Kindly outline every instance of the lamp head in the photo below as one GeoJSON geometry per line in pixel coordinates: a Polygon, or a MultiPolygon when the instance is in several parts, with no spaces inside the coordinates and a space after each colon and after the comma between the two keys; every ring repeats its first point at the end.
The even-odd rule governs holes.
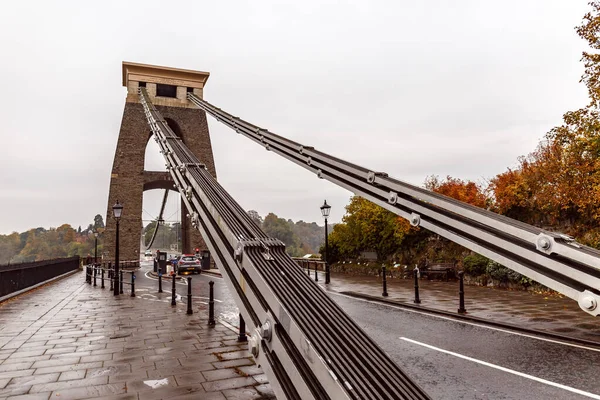
{"type": "Polygon", "coordinates": [[[324,218],[328,218],[328,217],[330,213],[331,206],[327,204],[326,200],[325,200],[323,205],[320,207],[322,215],[324,218]]]}
{"type": "Polygon", "coordinates": [[[121,218],[123,207],[119,202],[118,199],[116,203],[113,207],[113,214],[114,218],[118,220],[119,219],[121,218]]]}

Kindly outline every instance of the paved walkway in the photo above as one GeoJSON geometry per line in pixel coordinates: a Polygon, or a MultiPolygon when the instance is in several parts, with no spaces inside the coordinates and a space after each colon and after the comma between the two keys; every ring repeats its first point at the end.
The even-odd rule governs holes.
{"type": "MultiPolygon", "coordinates": [[[[214,328],[208,328],[208,313],[205,305],[194,306],[194,315],[186,315],[186,304],[180,303],[174,308],[167,302],[152,302],[125,294],[115,297],[110,290],[85,284],[83,272],[79,272],[58,282],[46,285],[0,304],[0,399],[85,399],[90,398],[113,399],[272,399],[274,395],[262,371],[256,366],[247,350],[247,344],[237,342],[237,332],[218,322],[214,328]]],[[[170,294],[166,292],[162,296],[168,299],[170,294]]]]}
{"type": "MultiPolygon", "coordinates": [[[[465,307],[468,315],[489,320],[552,333],[600,343],[600,318],[592,316],[582,311],[576,302],[568,298],[558,295],[539,294],[525,291],[506,290],[489,287],[465,286],[465,307]]],[[[420,306],[450,312],[456,314],[458,309],[458,281],[447,282],[420,280],[420,306]]],[[[339,292],[351,292],[383,298],[381,277],[360,276],[332,273],[331,282],[327,290],[339,292]]],[[[388,300],[414,305],[414,280],[395,279],[387,279],[388,300]]],[[[324,274],[319,273],[319,283],[324,286],[324,274]]],[[[314,280],[314,270],[311,274],[314,280]]]]}

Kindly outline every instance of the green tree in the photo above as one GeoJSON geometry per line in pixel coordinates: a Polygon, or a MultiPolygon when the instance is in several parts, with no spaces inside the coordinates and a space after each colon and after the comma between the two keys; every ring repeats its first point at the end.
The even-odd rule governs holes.
{"type": "Polygon", "coordinates": [[[286,252],[292,256],[299,256],[303,255],[298,238],[294,233],[292,227],[295,224],[290,220],[286,221],[285,219],[279,217],[273,213],[269,213],[264,219],[262,226],[263,231],[269,236],[281,240],[286,246],[286,252]]]}
{"type": "Polygon", "coordinates": [[[250,210],[247,212],[250,217],[257,225],[257,226],[261,227],[263,222],[263,219],[257,211],[253,210],[250,210]]]}
{"type": "Polygon", "coordinates": [[[395,214],[359,196],[353,196],[346,208],[346,212],[341,224],[336,224],[329,236],[330,253],[327,258],[331,262],[337,258],[357,258],[362,251],[375,251],[379,261],[385,261],[397,252],[404,238],[410,229],[410,224],[395,214]]]}
{"type": "Polygon", "coordinates": [[[487,266],[490,261],[489,259],[476,253],[472,253],[465,257],[463,261],[463,265],[465,273],[472,276],[479,276],[485,274],[487,266]]]}

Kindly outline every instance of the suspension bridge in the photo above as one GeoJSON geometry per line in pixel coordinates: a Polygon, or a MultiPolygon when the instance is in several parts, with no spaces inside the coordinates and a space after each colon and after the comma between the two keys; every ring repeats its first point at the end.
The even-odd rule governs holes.
{"type": "MultiPolygon", "coordinates": [[[[209,115],[257,144],[266,151],[271,151],[325,179],[371,201],[424,228],[500,263],[577,301],[582,311],[597,316],[600,312],[600,252],[578,243],[568,236],[546,231],[428,191],[393,178],[384,173],[362,167],[285,138],[224,111],[203,99],[203,89],[209,75],[205,72],[182,70],[124,62],[123,67],[123,84],[129,90],[112,175],[108,208],[118,199],[134,204],[133,216],[129,223],[136,223],[136,194],[151,187],[179,191],[185,212],[182,216],[184,251],[190,251],[194,231],[202,234],[193,241],[209,249],[244,319],[249,324],[251,353],[266,372],[279,398],[296,399],[411,399],[428,398],[427,394],[406,375],[327,295],[304,274],[287,254],[283,243],[266,235],[217,181],[211,152],[206,119],[209,115]],[[167,173],[153,180],[134,179],[123,173],[127,168],[128,154],[124,149],[142,145],[152,135],[165,159],[167,173]],[[124,196],[123,188],[133,186],[133,195],[124,196]]],[[[115,227],[107,225],[109,235],[115,227]]]]}
{"type": "MultiPolygon", "coordinates": [[[[140,248],[153,248],[165,217],[165,208],[171,191],[178,193],[182,252],[189,253],[195,248],[209,251],[224,280],[217,296],[228,296],[222,301],[245,321],[249,351],[254,361],[263,369],[278,399],[427,399],[431,397],[398,362],[407,356],[395,354],[394,346],[375,341],[339,304],[350,300],[333,300],[327,284],[318,285],[285,251],[285,244],[265,234],[249,215],[218,182],[207,123],[208,115],[254,143],[256,151],[269,151],[330,182],[379,205],[410,222],[479,253],[568,297],[584,316],[597,317],[600,313],[600,252],[580,244],[568,236],[531,226],[429,191],[393,178],[382,172],[357,165],[281,136],[229,113],[204,100],[203,91],[210,74],[206,72],[124,62],[121,68],[127,95],[111,173],[104,245],[108,257],[127,259],[137,258],[140,248]],[[165,190],[149,241],[141,234],[143,192],[156,189],[165,190]],[[165,161],[166,171],[147,171],[144,166],[144,150],[149,140],[155,140],[165,161]],[[111,218],[113,205],[119,201],[127,210],[117,222],[111,218]]],[[[70,313],[90,300],[88,308],[78,313],[78,318],[89,318],[100,298],[80,299],[83,288],[71,293],[65,283],[52,311],[43,310],[24,331],[12,330],[28,337],[21,342],[12,337],[0,351],[0,360],[12,361],[10,350],[38,337],[40,328],[58,336],[64,324],[75,329],[70,313]],[[54,316],[63,318],[51,327],[54,316]]],[[[45,379],[59,379],[50,368],[80,376],[64,361],[46,358],[36,359],[14,368],[4,361],[0,361],[0,394],[55,393],[68,384],[37,382],[26,375],[43,369],[45,379]]],[[[159,307],[161,319],[132,310],[115,300],[101,316],[121,326],[136,325],[143,343],[164,340],[153,332],[164,333],[167,320],[172,331],[197,329],[188,321],[159,307]]],[[[416,340],[430,334],[419,324],[419,338],[399,337],[404,342],[485,365],[574,395],[599,399],[600,395],[472,358],[416,340]]],[[[209,368],[201,360],[226,363],[199,343],[186,344],[172,373],[175,377],[179,367],[209,368]]],[[[110,363],[122,357],[131,362],[129,372],[147,360],[129,355],[127,347],[113,353],[107,345],[99,353],[77,357],[77,363],[90,364],[110,354],[110,363]]],[[[79,381],[115,393],[126,393],[127,388],[113,386],[99,375],[79,381]]],[[[585,345],[565,344],[569,349],[592,359],[599,350],[585,345]]],[[[99,392],[74,389],[62,398],[96,398],[99,392]]],[[[138,297],[160,305],[165,300],[144,290],[138,297]]],[[[408,332],[421,310],[416,310],[414,319],[385,322],[391,324],[402,323],[408,332]]],[[[32,347],[41,353],[30,352],[26,357],[45,357],[48,349],[32,347]]],[[[421,322],[433,327],[433,334],[444,334],[436,321],[421,322]]],[[[564,345],[555,339],[536,339],[548,346],[564,345]]],[[[202,397],[197,387],[188,386],[186,394],[202,397]]],[[[232,345],[223,334],[218,345],[225,349],[232,345]]],[[[152,349],[153,356],[163,361],[165,352],[152,349]]],[[[150,274],[139,279],[147,285],[153,285],[150,274]]],[[[540,398],[556,396],[542,388],[540,398]]],[[[134,342],[132,350],[151,351],[134,342]]],[[[381,312],[370,309],[365,321],[381,312]]],[[[110,339],[121,340],[112,327],[110,339]]],[[[242,354],[235,362],[245,366],[242,354]]],[[[191,340],[185,332],[176,337],[191,340]]],[[[145,385],[156,385],[158,381],[144,381],[145,385]]],[[[379,315],[377,324],[389,317],[379,315]]],[[[577,365],[587,371],[585,361],[577,365]]],[[[131,274],[132,296],[135,277],[131,274]]],[[[176,283],[173,277],[173,303],[176,283]]],[[[418,351],[410,357],[420,359],[418,351]]],[[[470,337],[466,329],[459,333],[470,337]]],[[[166,361],[160,368],[170,368],[166,361]]],[[[493,334],[501,335],[499,327],[493,334]]]]}

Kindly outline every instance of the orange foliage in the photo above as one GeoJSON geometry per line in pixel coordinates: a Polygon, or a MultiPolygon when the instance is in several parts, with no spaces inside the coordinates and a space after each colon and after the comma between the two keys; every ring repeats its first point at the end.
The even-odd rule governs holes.
{"type": "Polygon", "coordinates": [[[491,180],[490,188],[495,198],[495,211],[531,224],[563,231],[576,236],[587,230],[595,229],[600,221],[600,162],[598,158],[600,151],[600,127],[597,112],[586,109],[565,114],[565,124],[552,130],[547,136],[547,140],[541,143],[535,151],[520,160],[518,168],[504,172],[491,180]]]}
{"type": "MultiPolygon", "coordinates": [[[[500,174],[491,180],[490,189],[494,195],[494,208],[498,212],[528,223],[570,234],[585,244],[600,248],[600,121],[599,117],[600,95],[600,54],[585,51],[582,56],[585,69],[581,79],[588,89],[590,104],[585,108],[565,113],[562,125],[554,128],[546,135],[546,140],[540,143],[537,149],[526,157],[520,159],[518,167],[500,174]]],[[[584,16],[583,24],[575,29],[580,37],[587,41],[592,50],[600,50],[600,1],[594,1],[590,3],[592,10],[584,16]]]]}
{"type": "Polygon", "coordinates": [[[429,176],[425,182],[425,187],[428,189],[441,194],[475,206],[483,208],[487,207],[489,201],[488,197],[482,189],[475,183],[471,181],[464,181],[460,179],[447,176],[444,181],[440,181],[437,176],[429,176]]]}

